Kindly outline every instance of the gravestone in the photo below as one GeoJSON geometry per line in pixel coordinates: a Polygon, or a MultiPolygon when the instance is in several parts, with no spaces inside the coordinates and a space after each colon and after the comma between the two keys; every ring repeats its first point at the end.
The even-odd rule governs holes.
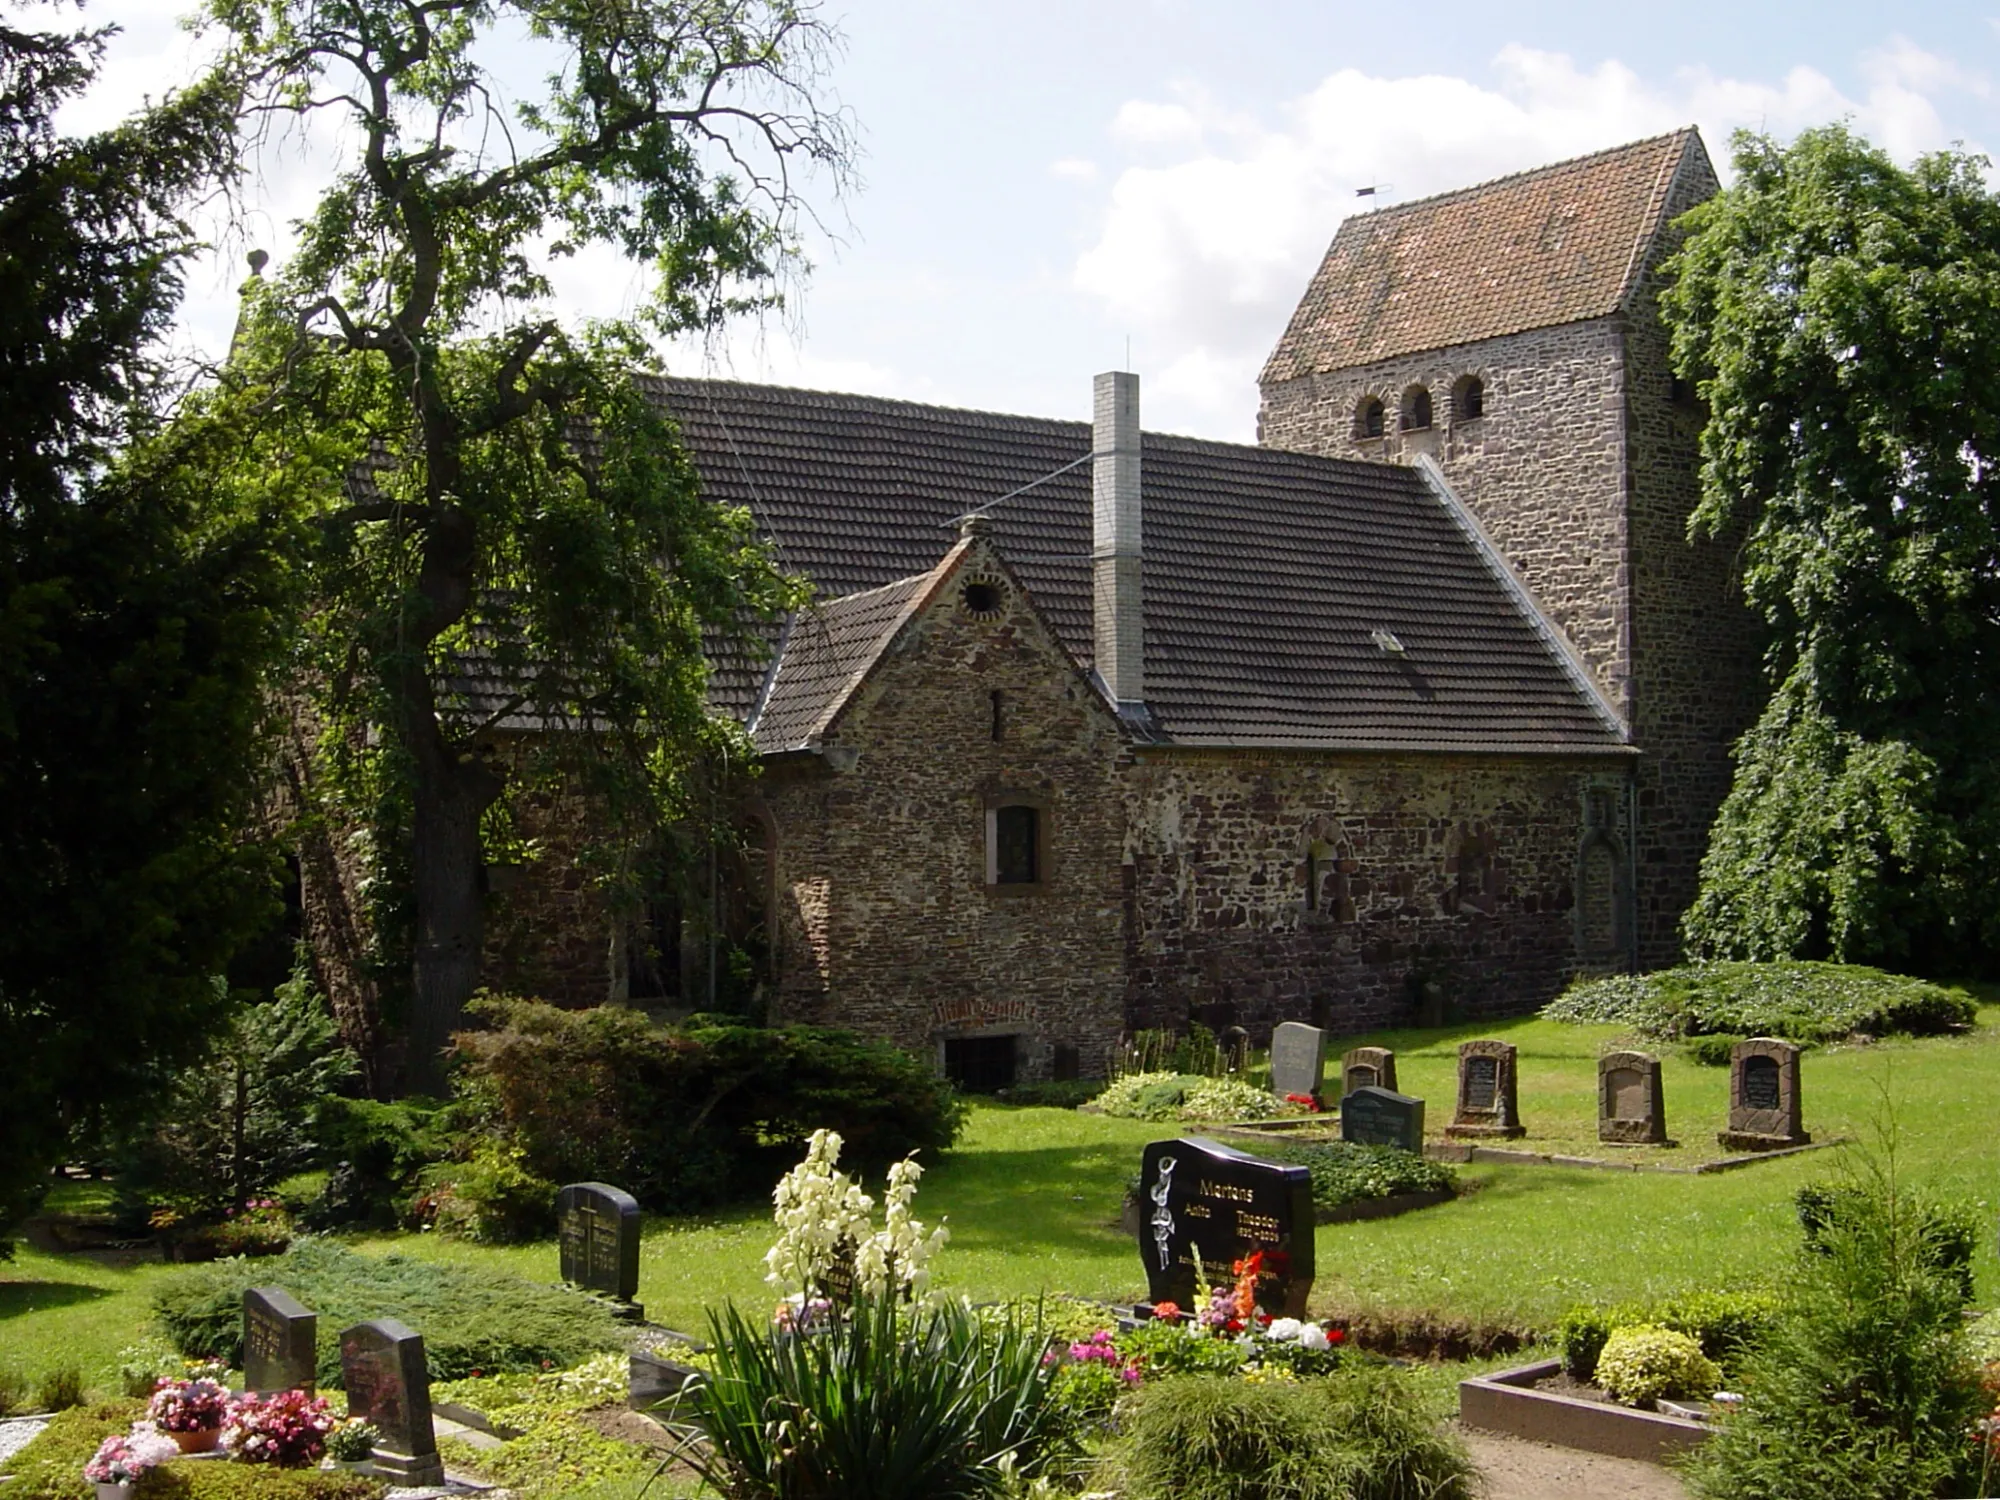
{"type": "Polygon", "coordinates": [[[1259,1307],[1273,1316],[1303,1317],[1314,1276],[1314,1215],[1309,1172],[1303,1167],[1265,1161],[1210,1140],[1196,1138],[1150,1143],[1142,1154],[1142,1215],[1138,1237],[1152,1302],[1171,1301],[1187,1312],[1195,1308],[1197,1254],[1212,1287],[1227,1286],[1237,1260],[1262,1251],[1256,1296],[1259,1307]]]}
{"type": "Polygon", "coordinates": [[[370,1460],[378,1474],[400,1484],[414,1486],[443,1484],[443,1467],[437,1451],[430,1401],[428,1373],[421,1335],[394,1318],[383,1318],[355,1325],[340,1333],[342,1369],[349,1412],[372,1423],[382,1434],[370,1460]]]}
{"type": "Polygon", "coordinates": [[[627,1304],[626,1314],[636,1320],[642,1312],[633,1300],[637,1292],[641,1221],[639,1205],[629,1194],[603,1183],[587,1182],[562,1186],[556,1198],[562,1280],[627,1304]]]}
{"type": "Polygon", "coordinates": [[[1369,1046],[1350,1049],[1342,1059],[1342,1098],[1361,1087],[1372,1087],[1394,1092],[1397,1087],[1395,1055],[1392,1049],[1369,1046]]]}
{"type": "Polygon", "coordinates": [[[1659,1059],[1639,1052],[1616,1051],[1599,1058],[1599,1109],[1598,1130],[1600,1141],[1617,1144],[1664,1144],[1667,1139],[1659,1059]]]}
{"type": "Polygon", "coordinates": [[[1459,1049],[1458,1083],[1456,1109],[1445,1134],[1455,1138],[1517,1138],[1526,1133],[1518,1118],[1516,1070],[1517,1052],[1514,1045],[1484,1038],[1462,1044],[1459,1049]]]}
{"type": "Polygon", "coordinates": [[[297,1389],[311,1393],[315,1390],[317,1316],[280,1287],[247,1288],[242,1297],[244,1391],[261,1395],[297,1389]]]}
{"type": "Polygon", "coordinates": [[[1364,1085],[1349,1093],[1341,1102],[1341,1131],[1343,1140],[1356,1143],[1394,1146],[1416,1153],[1422,1153],[1425,1103],[1422,1099],[1402,1095],[1387,1088],[1364,1085]]]}
{"type": "Polygon", "coordinates": [[[1317,1097],[1322,1086],[1325,1055],[1324,1032],[1318,1028],[1297,1022],[1285,1022],[1276,1027],[1272,1037],[1270,1058],[1272,1092],[1280,1098],[1295,1094],[1317,1097]]]}
{"type": "Polygon", "coordinates": [[[1729,1127],[1717,1135],[1719,1143],[1731,1150],[1767,1150],[1810,1143],[1811,1137],[1803,1130],[1798,1047],[1774,1038],[1752,1038],[1736,1044],[1731,1052],[1729,1127]]]}

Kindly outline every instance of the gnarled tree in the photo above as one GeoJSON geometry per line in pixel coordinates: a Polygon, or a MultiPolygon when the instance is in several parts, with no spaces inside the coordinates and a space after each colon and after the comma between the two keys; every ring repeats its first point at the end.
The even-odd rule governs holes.
{"type": "Polygon", "coordinates": [[[315,650],[303,667],[336,781],[374,831],[380,941],[407,945],[406,1077],[423,1086],[480,975],[483,830],[508,781],[494,738],[504,726],[530,718],[594,769],[623,829],[685,812],[688,768],[729,732],[706,715],[703,633],[778,606],[790,595],[744,516],[706,503],[669,423],[648,397],[649,336],[706,331],[730,315],[773,305],[796,256],[801,168],[841,179],[850,154],[843,122],[813,102],[827,37],[808,10],[781,0],[213,0],[208,13],[231,43],[225,67],[254,80],[251,122],[338,116],[352,148],[280,274],[251,290],[232,371],[234,397],[325,459],[310,574],[315,650]],[[652,291],[640,318],[574,330],[550,314],[552,259],[600,245],[653,268],[652,291]],[[542,86],[509,107],[492,67],[525,51],[549,70],[542,86]]]}

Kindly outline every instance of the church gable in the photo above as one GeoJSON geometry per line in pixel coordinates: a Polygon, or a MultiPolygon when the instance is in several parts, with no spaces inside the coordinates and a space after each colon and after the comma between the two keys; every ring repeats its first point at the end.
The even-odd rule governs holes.
{"type": "Polygon", "coordinates": [[[1671,187],[1691,159],[1706,171],[1706,155],[1697,132],[1690,128],[1554,165],[1345,220],[1259,379],[1265,388],[1302,377],[1609,315],[1621,309],[1645,270],[1652,245],[1664,224],[1671,187]]]}

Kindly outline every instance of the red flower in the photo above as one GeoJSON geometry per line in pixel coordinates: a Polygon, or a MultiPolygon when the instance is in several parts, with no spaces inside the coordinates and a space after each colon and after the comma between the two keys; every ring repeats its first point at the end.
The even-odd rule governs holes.
{"type": "Polygon", "coordinates": [[[1170,1321],[1178,1321],[1183,1315],[1182,1311],[1174,1301],[1165,1300],[1153,1304],[1153,1316],[1155,1320],[1170,1321]]]}
{"type": "Polygon", "coordinates": [[[1329,1343],[1336,1344],[1344,1342],[1346,1335],[1343,1329],[1333,1328],[1326,1331],[1329,1343]]]}

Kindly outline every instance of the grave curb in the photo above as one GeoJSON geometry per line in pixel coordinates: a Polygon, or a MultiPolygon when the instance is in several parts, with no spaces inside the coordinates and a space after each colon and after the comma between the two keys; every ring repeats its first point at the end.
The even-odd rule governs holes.
{"type": "Polygon", "coordinates": [[[1315,1221],[1319,1226],[1387,1218],[1453,1201],[1459,1195],[1450,1188],[1439,1188],[1370,1199],[1359,1199],[1332,1208],[1316,1210],[1315,1221]]]}
{"type": "Polygon", "coordinates": [[[1560,1360],[1547,1360],[1459,1382],[1459,1421],[1465,1425],[1539,1442],[1658,1464],[1701,1445],[1710,1430],[1698,1422],[1536,1390],[1532,1383],[1561,1372],[1560,1360]]]}
{"type": "Polygon", "coordinates": [[[1523,1166],[1546,1166],[1674,1175],[1711,1175],[1739,1169],[1764,1162],[1849,1144],[1852,1137],[1838,1136],[1802,1145],[1746,1153],[1685,1166],[1558,1154],[1475,1145],[1465,1142],[1427,1142],[1424,1154],[1431,1159],[1453,1164],[1493,1164],[1523,1166]]]}

